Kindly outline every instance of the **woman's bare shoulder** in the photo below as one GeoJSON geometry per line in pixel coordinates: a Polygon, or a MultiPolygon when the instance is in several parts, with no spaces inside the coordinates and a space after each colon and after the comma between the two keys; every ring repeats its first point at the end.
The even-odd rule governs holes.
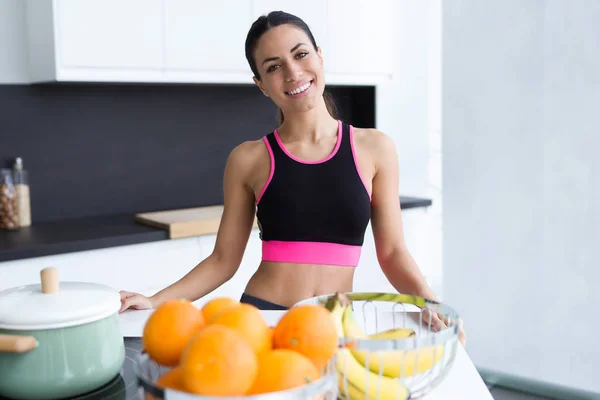
{"type": "Polygon", "coordinates": [[[382,151],[384,154],[391,151],[395,152],[395,144],[389,135],[375,128],[355,128],[353,129],[354,133],[354,139],[355,145],[371,154],[375,156],[380,156],[382,151]]]}
{"type": "Polygon", "coordinates": [[[259,157],[268,153],[263,139],[256,140],[245,141],[236,146],[232,151],[231,156],[248,159],[259,157]]]}
{"type": "Polygon", "coordinates": [[[263,164],[269,162],[269,155],[263,139],[245,141],[236,146],[229,155],[228,164],[235,166],[236,170],[243,171],[251,174],[254,169],[263,164]]]}

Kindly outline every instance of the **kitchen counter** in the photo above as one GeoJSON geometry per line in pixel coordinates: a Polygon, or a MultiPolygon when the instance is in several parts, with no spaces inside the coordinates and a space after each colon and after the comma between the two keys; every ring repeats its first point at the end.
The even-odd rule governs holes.
{"type": "MultiPolygon", "coordinates": [[[[447,375],[441,383],[429,393],[422,398],[422,400],[493,400],[491,394],[468,355],[464,347],[459,344],[457,347],[454,363],[447,375]]],[[[119,315],[120,324],[122,333],[125,338],[137,338],[141,337],[144,325],[152,310],[129,310],[119,315]]],[[[274,326],[286,311],[262,311],[269,325],[274,326]]]]}
{"type": "Polygon", "coordinates": [[[166,231],[136,223],[131,213],[105,216],[81,218],[36,224],[16,231],[0,231],[0,262],[81,251],[150,242],[169,239],[166,231]]]}
{"type": "MultiPolygon", "coordinates": [[[[135,221],[133,214],[126,213],[111,215],[90,217],[35,224],[31,226],[14,231],[0,231],[0,262],[81,251],[158,241],[169,239],[168,231],[140,224],[135,221]]],[[[432,203],[431,199],[400,196],[401,210],[430,206],[432,203]]]]}

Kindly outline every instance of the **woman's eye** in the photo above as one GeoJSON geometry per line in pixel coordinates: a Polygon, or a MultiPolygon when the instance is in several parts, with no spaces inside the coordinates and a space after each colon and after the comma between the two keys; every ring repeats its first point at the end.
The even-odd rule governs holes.
{"type": "Polygon", "coordinates": [[[299,53],[298,53],[297,57],[299,58],[303,58],[307,55],[309,54],[306,52],[301,52],[299,53]]]}
{"type": "Polygon", "coordinates": [[[276,64],[274,65],[272,65],[267,68],[267,72],[272,72],[278,68],[280,66],[276,64]]]}

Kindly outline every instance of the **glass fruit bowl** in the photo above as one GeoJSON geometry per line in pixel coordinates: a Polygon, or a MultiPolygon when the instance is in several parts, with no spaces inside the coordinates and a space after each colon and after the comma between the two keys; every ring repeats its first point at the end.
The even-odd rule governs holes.
{"type": "Polygon", "coordinates": [[[459,319],[458,314],[446,305],[417,296],[388,293],[366,293],[350,292],[312,297],[295,305],[320,304],[329,309],[338,329],[339,344],[334,367],[338,376],[339,398],[347,400],[364,399],[388,399],[401,400],[421,398],[441,383],[453,365],[458,341],[459,319]]]}

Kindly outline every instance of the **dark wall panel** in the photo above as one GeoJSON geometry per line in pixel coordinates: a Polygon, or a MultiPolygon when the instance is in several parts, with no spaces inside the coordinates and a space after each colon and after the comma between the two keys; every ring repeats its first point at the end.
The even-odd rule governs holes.
{"type": "MultiPolygon", "coordinates": [[[[134,212],[222,204],[222,176],[227,157],[232,149],[242,141],[258,139],[276,127],[276,110],[271,101],[251,85],[124,85],[102,84],[53,84],[49,85],[0,85],[0,163],[5,167],[17,156],[22,157],[30,174],[32,215],[33,223],[66,218],[128,212],[134,212]]],[[[374,126],[374,87],[332,87],[331,91],[337,103],[340,117],[358,126],[374,126]]]]}

